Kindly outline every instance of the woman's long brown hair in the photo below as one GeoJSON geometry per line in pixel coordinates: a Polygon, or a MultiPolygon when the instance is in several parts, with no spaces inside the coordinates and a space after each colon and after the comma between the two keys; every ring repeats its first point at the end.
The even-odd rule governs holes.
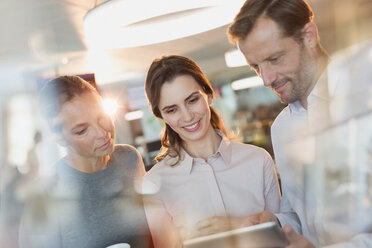
{"type": "MultiPolygon", "coordinates": [[[[173,81],[176,77],[184,75],[189,75],[193,77],[207,95],[210,95],[214,100],[215,96],[212,86],[209,81],[198,65],[192,60],[186,57],[175,55],[170,55],[155,59],[152,63],[147,74],[145,86],[146,95],[150,106],[154,115],[159,119],[163,119],[158,106],[160,99],[160,95],[161,89],[164,83],[173,81]]],[[[155,158],[156,162],[160,162],[168,155],[172,157],[177,157],[177,161],[170,166],[176,166],[181,159],[180,155],[180,151],[183,142],[180,137],[169,125],[165,124],[161,136],[161,145],[162,143],[161,151],[155,158]]],[[[227,137],[226,130],[219,114],[213,107],[210,107],[211,113],[211,119],[210,121],[213,128],[221,130],[227,137]]]]}

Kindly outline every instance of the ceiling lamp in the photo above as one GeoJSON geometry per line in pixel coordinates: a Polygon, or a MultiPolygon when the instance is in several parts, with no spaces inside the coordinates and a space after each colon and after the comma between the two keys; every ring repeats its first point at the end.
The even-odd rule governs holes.
{"type": "Polygon", "coordinates": [[[231,88],[236,91],[248,88],[251,88],[259,86],[263,86],[263,82],[261,78],[257,76],[253,76],[253,77],[244,78],[239,80],[233,81],[231,84],[231,88]]]}
{"type": "Polygon", "coordinates": [[[144,114],[142,110],[139,110],[135,111],[129,112],[125,114],[125,119],[128,121],[137,120],[135,119],[140,119],[142,118],[144,114]]]}
{"type": "Polygon", "coordinates": [[[120,48],[141,46],[173,40],[193,35],[220,27],[227,24],[231,23],[234,17],[238,12],[244,1],[245,0],[147,0],[109,0],[89,11],[86,15],[84,21],[84,25],[87,41],[90,47],[109,48],[120,48]]]}
{"type": "Polygon", "coordinates": [[[237,49],[233,49],[225,53],[225,62],[228,67],[234,67],[247,66],[247,63],[244,56],[241,51],[237,49]]]}

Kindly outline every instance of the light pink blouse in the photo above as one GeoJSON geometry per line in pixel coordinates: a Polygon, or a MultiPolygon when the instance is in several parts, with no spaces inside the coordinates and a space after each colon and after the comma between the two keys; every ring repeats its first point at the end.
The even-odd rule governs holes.
{"type": "Polygon", "coordinates": [[[180,163],[174,167],[169,166],[175,159],[168,156],[162,161],[158,163],[143,177],[143,192],[145,196],[145,209],[148,222],[156,247],[173,247],[166,239],[164,233],[164,225],[172,225],[171,229],[183,238],[192,236],[195,224],[199,221],[212,216],[221,216],[241,218],[266,210],[279,213],[280,196],[276,171],[271,156],[263,149],[258,147],[229,140],[224,136],[217,151],[207,159],[193,158],[182,149],[181,155],[182,159],[180,163]]]}

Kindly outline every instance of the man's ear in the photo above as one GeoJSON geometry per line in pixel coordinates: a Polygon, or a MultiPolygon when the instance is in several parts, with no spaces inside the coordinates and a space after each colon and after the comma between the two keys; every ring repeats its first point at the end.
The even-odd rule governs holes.
{"type": "Polygon", "coordinates": [[[307,47],[312,48],[310,49],[316,48],[318,41],[318,30],[316,24],[312,22],[308,22],[303,28],[302,31],[302,35],[304,43],[307,47]]]}

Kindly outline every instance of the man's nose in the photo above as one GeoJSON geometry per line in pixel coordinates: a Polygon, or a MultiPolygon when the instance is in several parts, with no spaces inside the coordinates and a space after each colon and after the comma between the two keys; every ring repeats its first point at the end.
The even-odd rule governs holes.
{"type": "Polygon", "coordinates": [[[261,69],[261,77],[263,81],[264,85],[264,86],[269,87],[277,80],[277,73],[273,69],[268,66],[263,66],[261,69]]]}

